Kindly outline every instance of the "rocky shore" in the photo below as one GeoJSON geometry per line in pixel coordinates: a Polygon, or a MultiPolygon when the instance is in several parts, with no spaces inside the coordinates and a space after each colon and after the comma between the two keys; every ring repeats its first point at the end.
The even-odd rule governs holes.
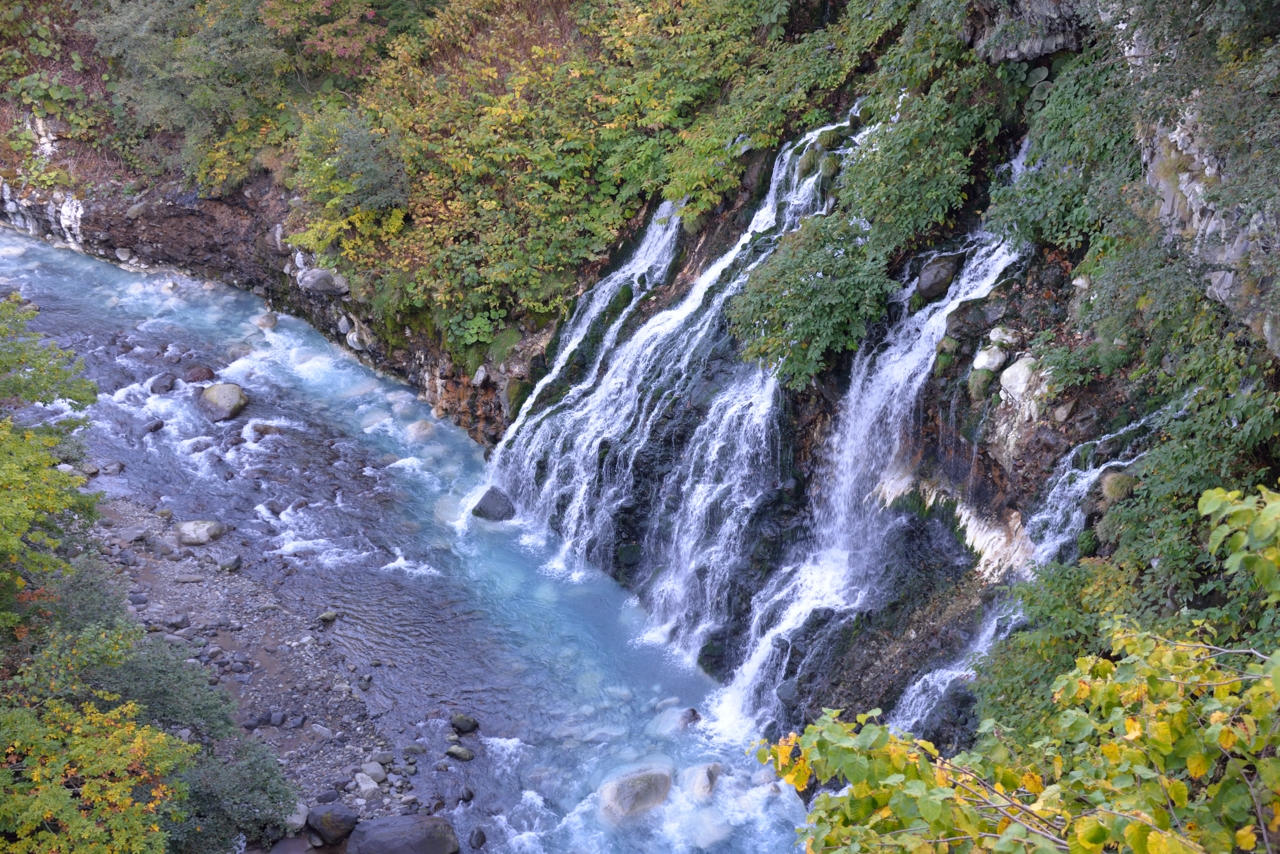
{"type": "MultiPolygon", "coordinates": [[[[166,508],[149,509],[123,498],[102,502],[96,536],[104,556],[118,566],[122,581],[127,578],[127,608],[143,627],[188,655],[187,665],[206,669],[209,684],[227,691],[238,704],[238,721],[251,735],[274,750],[287,777],[299,787],[301,799],[284,838],[269,849],[273,854],[354,854],[401,850],[418,854],[450,854],[461,849],[450,824],[434,814],[471,799],[471,791],[450,778],[453,766],[472,757],[466,744],[478,730],[479,722],[464,714],[455,715],[442,744],[415,733],[383,732],[362,698],[373,677],[350,663],[327,635],[342,614],[332,611],[303,614],[290,610],[270,588],[239,571],[248,556],[249,543],[215,520],[176,520],[166,508]]],[[[483,830],[465,840],[471,851],[484,846],[483,830]]],[[[100,468],[109,473],[120,464],[107,462],[100,468]]],[[[98,467],[90,463],[84,472],[97,473],[98,467]]],[[[176,731],[179,738],[191,738],[191,732],[176,731]]]]}

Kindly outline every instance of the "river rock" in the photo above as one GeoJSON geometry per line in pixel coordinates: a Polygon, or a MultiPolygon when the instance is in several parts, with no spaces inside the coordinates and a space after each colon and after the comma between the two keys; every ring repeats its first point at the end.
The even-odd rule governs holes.
{"type": "Polygon", "coordinates": [[[333,803],[311,808],[307,818],[307,823],[327,844],[334,845],[353,831],[359,821],[359,816],[348,807],[340,803],[333,803]]]}
{"type": "Polygon", "coordinates": [[[371,800],[381,796],[381,790],[376,782],[366,774],[362,772],[357,772],[354,776],[354,781],[356,784],[358,796],[366,800],[371,800]]]}
{"type": "Polygon", "coordinates": [[[472,716],[462,713],[456,713],[450,717],[450,725],[458,734],[465,734],[473,732],[479,728],[479,722],[472,716]]]}
{"type": "Polygon", "coordinates": [[[152,394],[164,394],[171,391],[177,379],[172,373],[163,373],[154,379],[150,384],[149,389],[152,394]]]}
{"type": "Polygon", "coordinates": [[[312,269],[301,274],[298,279],[298,283],[301,288],[314,293],[330,295],[344,295],[350,291],[344,280],[340,281],[332,272],[322,269],[312,269]]]}
{"type": "Polygon", "coordinates": [[[387,779],[386,773],[382,765],[377,762],[366,762],[361,765],[360,769],[362,773],[366,775],[376,783],[381,783],[387,779]]]}
{"type": "Polygon", "coordinates": [[[406,428],[406,434],[410,441],[419,442],[426,441],[435,433],[436,425],[432,422],[423,418],[410,424],[406,428]]]}
{"type": "Polygon", "coordinates": [[[196,383],[212,381],[215,377],[215,372],[209,367],[202,365],[196,365],[186,371],[183,377],[183,381],[187,383],[196,383]]]}
{"type": "Polygon", "coordinates": [[[1019,341],[1019,336],[1007,328],[998,326],[990,330],[988,337],[993,344],[1004,346],[1015,346],[1019,341]]]}
{"type": "Polygon", "coordinates": [[[671,738],[677,733],[697,723],[701,718],[695,708],[677,708],[673,707],[662,710],[645,728],[645,734],[660,738],[671,738]]]}
{"type": "Polygon", "coordinates": [[[672,784],[673,768],[667,761],[648,763],[625,771],[604,782],[598,790],[603,817],[614,822],[638,816],[648,812],[660,805],[666,800],[672,784]]]}
{"type": "Polygon", "coordinates": [[[471,848],[477,850],[483,847],[487,841],[487,837],[483,830],[475,827],[469,836],[468,841],[471,848]]]}
{"type": "Polygon", "coordinates": [[[499,487],[490,487],[472,511],[474,515],[482,519],[493,521],[507,521],[515,516],[515,508],[509,497],[499,487]]]}
{"type": "Polygon", "coordinates": [[[474,759],[475,755],[472,750],[463,746],[455,744],[449,747],[446,751],[446,755],[460,761],[470,761],[474,759]]]}
{"type": "Polygon", "coordinates": [[[206,387],[200,396],[200,403],[212,420],[217,421],[227,420],[235,417],[240,414],[249,403],[249,399],[238,385],[231,383],[219,383],[206,387]]]}
{"type": "Polygon", "coordinates": [[[295,837],[288,837],[278,840],[271,848],[269,854],[306,854],[311,849],[306,839],[295,837]]]}
{"type": "Polygon", "coordinates": [[[270,329],[276,327],[279,318],[275,312],[267,312],[253,319],[255,324],[262,329],[270,329]]]}
{"type": "Polygon", "coordinates": [[[209,544],[226,533],[228,529],[224,523],[210,520],[196,520],[179,523],[176,527],[177,538],[180,545],[193,546],[200,546],[209,544]]]}
{"type": "Polygon", "coordinates": [[[436,816],[411,815],[375,819],[361,822],[349,838],[346,850],[347,854],[458,854],[460,847],[455,831],[446,819],[436,816]]]}
{"type": "Polygon", "coordinates": [[[925,264],[920,273],[915,292],[924,299],[930,301],[942,296],[947,292],[959,268],[963,255],[958,254],[936,257],[925,264]]]}
{"type": "Polygon", "coordinates": [[[980,351],[974,359],[973,370],[997,371],[1003,366],[1007,358],[1005,351],[997,346],[991,346],[980,351]]]}
{"type": "Polygon", "coordinates": [[[685,769],[680,775],[680,786],[696,801],[704,803],[711,800],[717,781],[723,774],[723,767],[718,763],[710,763],[685,769]]]}
{"type": "Polygon", "coordinates": [[[307,823],[309,814],[308,808],[305,802],[299,801],[296,805],[294,810],[285,820],[284,825],[286,830],[291,833],[297,833],[301,831],[307,823]]]}

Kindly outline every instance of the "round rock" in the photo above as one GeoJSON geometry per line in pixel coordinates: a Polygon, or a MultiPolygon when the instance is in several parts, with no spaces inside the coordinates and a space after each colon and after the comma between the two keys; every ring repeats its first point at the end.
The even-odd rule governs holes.
{"type": "Polygon", "coordinates": [[[464,734],[473,732],[479,728],[479,723],[475,718],[469,715],[461,713],[457,713],[451,716],[450,721],[451,726],[457,733],[464,734]]]}
{"type": "Polygon", "coordinates": [[[327,844],[335,844],[350,834],[359,821],[359,815],[341,803],[330,803],[314,807],[308,812],[307,823],[327,844]]]}
{"type": "Polygon", "coordinates": [[[240,386],[232,383],[219,383],[206,387],[200,396],[200,403],[212,420],[219,421],[232,419],[239,415],[249,403],[249,399],[240,386]]]}
{"type": "Polygon", "coordinates": [[[446,819],[436,816],[409,815],[369,820],[360,823],[347,841],[347,854],[459,854],[460,846],[455,831],[446,819]]]}

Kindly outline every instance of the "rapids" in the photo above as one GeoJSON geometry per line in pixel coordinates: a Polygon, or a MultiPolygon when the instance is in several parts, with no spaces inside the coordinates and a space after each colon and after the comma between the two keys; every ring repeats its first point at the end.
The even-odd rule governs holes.
{"type": "Polygon", "coordinates": [[[34,326],[80,354],[101,392],[85,437],[93,460],[124,462],[123,474],[95,478],[93,488],[147,505],[171,507],[176,519],[217,518],[260,555],[242,570],[275,587],[286,606],[304,615],[334,607],[345,615],[328,634],[352,663],[391,662],[365,697],[381,732],[404,742],[446,726],[439,713],[464,710],[481,719],[483,737],[477,758],[450,771],[476,792],[476,798],[447,814],[463,839],[477,825],[490,837],[486,850],[509,852],[672,852],[708,849],[739,854],[772,854],[793,849],[803,805],[747,754],[757,734],[749,727],[712,733],[706,726],[669,732],[659,706],[705,708],[715,684],[668,646],[641,641],[650,621],[633,597],[602,573],[584,565],[568,576],[545,571],[563,551],[556,542],[530,540],[516,523],[459,522],[468,496],[485,481],[484,452],[459,429],[434,417],[407,387],[371,372],[299,320],[282,315],[274,328],[261,329],[252,322],[267,310],[258,298],[231,288],[163,273],[137,274],[26,238],[0,234],[0,285],[16,288],[42,308],[34,326]],[[618,828],[599,819],[597,788],[612,772],[658,755],[676,767],[678,780],[664,806],[618,828]],[[252,403],[234,422],[209,423],[193,405],[196,389],[179,380],[168,394],[149,393],[152,378],[203,363],[245,388],[252,403]],[[727,770],[707,803],[680,785],[678,771],[713,761],[727,770]],[[155,434],[139,429],[157,418],[165,423],[155,434]]]}

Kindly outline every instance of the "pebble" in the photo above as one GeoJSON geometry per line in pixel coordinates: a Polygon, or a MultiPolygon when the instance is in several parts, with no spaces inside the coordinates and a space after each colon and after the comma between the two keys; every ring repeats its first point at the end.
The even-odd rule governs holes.
{"type": "Polygon", "coordinates": [[[460,761],[470,761],[474,759],[475,755],[471,749],[460,745],[453,745],[445,751],[446,755],[451,757],[460,761]]]}

